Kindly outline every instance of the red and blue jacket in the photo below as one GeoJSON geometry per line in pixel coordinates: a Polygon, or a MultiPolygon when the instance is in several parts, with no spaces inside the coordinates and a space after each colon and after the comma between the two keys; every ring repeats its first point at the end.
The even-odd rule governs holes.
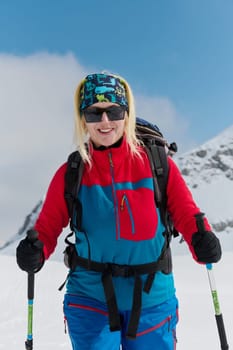
{"type": "MultiPolygon", "coordinates": [[[[119,147],[111,147],[103,150],[91,149],[92,167],[86,165],[84,171],[78,196],[82,206],[82,231],[76,232],[76,248],[80,257],[89,258],[88,247],[90,247],[91,260],[99,262],[107,262],[125,265],[135,265],[149,263],[158,259],[164,244],[164,227],[154,200],[154,189],[153,176],[148,158],[143,148],[141,150],[141,158],[132,155],[125,138],[119,147]]],[[[58,237],[62,231],[69,223],[69,216],[64,196],[64,180],[67,164],[65,163],[56,172],[51,182],[40,214],[34,227],[39,233],[39,238],[44,244],[44,254],[47,259],[56,247],[58,237]]],[[[192,234],[197,231],[196,222],[194,215],[200,212],[174,161],[169,157],[169,170],[167,190],[167,205],[176,229],[182,234],[189,247],[194,258],[196,257],[191,244],[192,234]]],[[[67,292],[73,294],[96,299],[105,303],[105,298],[100,273],[79,267],[69,276],[67,284],[67,292]]],[[[172,297],[175,293],[173,274],[166,274],[158,271],[149,294],[143,293],[142,298],[142,307],[150,307],[161,303],[172,297]]],[[[113,281],[119,310],[131,310],[134,282],[134,278],[113,277],[113,281]]],[[[205,217],[205,229],[211,231],[209,223],[205,217]]],[[[147,276],[143,275],[141,280],[145,281],[147,276]]]]}

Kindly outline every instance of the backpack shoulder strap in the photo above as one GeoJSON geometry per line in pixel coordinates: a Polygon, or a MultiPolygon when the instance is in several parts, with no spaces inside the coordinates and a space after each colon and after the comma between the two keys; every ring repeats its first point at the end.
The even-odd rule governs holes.
{"type": "Polygon", "coordinates": [[[65,189],[64,196],[66,201],[69,214],[70,218],[70,227],[73,232],[74,226],[80,231],[81,227],[82,207],[80,202],[78,199],[78,193],[80,186],[84,167],[84,163],[78,150],[69,155],[67,162],[67,169],[65,175],[65,189]],[[74,220],[75,216],[76,218],[75,223],[74,220]]]}
{"type": "Polygon", "coordinates": [[[155,201],[157,206],[160,207],[163,202],[164,209],[166,206],[166,191],[168,175],[168,169],[167,150],[169,146],[157,126],[152,124],[141,118],[137,118],[136,131],[138,137],[142,141],[148,157],[150,162],[151,167],[154,180],[155,201]]]}
{"type": "Polygon", "coordinates": [[[169,172],[168,155],[164,146],[156,144],[152,144],[150,145],[145,145],[145,149],[149,158],[153,175],[154,183],[154,190],[155,202],[159,210],[161,217],[161,219],[165,227],[166,237],[166,243],[165,247],[168,248],[172,236],[176,238],[179,234],[176,229],[175,229],[167,209],[167,185],[169,172]]]}
{"type": "Polygon", "coordinates": [[[167,155],[164,145],[159,145],[153,142],[150,143],[146,142],[145,145],[145,149],[149,159],[151,166],[154,182],[155,201],[157,206],[163,211],[165,210],[167,201],[167,196],[166,192],[168,177],[169,169],[167,155]]]}
{"type": "Polygon", "coordinates": [[[176,143],[168,144],[164,138],[160,130],[154,125],[142,119],[137,118],[137,122],[136,127],[137,135],[144,145],[145,150],[149,159],[152,171],[154,183],[154,192],[155,202],[160,212],[161,218],[166,230],[167,241],[168,245],[172,235],[177,236],[178,234],[173,225],[168,212],[167,207],[167,185],[168,181],[169,171],[168,155],[173,155],[177,151],[177,147],[176,143]]]}

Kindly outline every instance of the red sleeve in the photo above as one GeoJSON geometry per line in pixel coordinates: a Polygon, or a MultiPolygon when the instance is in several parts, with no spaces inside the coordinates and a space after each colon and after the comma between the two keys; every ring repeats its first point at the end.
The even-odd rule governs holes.
{"type": "MultiPolygon", "coordinates": [[[[169,156],[169,171],[167,191],[168,203],[167,201],[168,210],[171,215],[174,225],[178,232],[180,232],[183,236],[188,245],[191,252],[195,260],[197,260],[191,244],[192,236],[193,233],[197,232],[196,220],[194,215],[201,212],[194,200],[191,193],[184,180],[178,168],[172,159],[169,156]]],[[[211,231],[211,227],[206,218],[204,218],[205,228],[207,231],[211,231]]]]}
{"type": "Polygon", "coordinates": [[[42,207],[41,211],[35,224],[35,228],[39,234],[39,238],[44,244],[44,251],[46,260],[51,254],[54,250],[56,246],[58,237],[61,233],[64,227],[68,225],[69,221],[69,217],[67,208],[66,203],[64,197],[64,178],[67,165],[63,164],[57,171],[54,176],[49,186],[44,203],[42,207]]]}

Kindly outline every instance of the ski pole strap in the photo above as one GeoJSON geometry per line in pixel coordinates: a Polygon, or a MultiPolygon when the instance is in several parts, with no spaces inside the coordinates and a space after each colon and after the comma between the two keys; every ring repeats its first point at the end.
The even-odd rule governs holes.
{"type": "Polygon", "coordinates": [[[102,263],[83,258],[75,254],[73,257],[72,266],[79,266],[88,270],[102,273],[102,282],[107,306],[109,314],[109,323],[111,331],[119,331],[121,327],[120,317],[118,309],[116,297],[112,277],[134,277],[134,287],[132,308],[126,336],[131,339],[137,338],[136,337],[137,330],[141,312],[142,295],[142,291],[149,293],[157,271],[166,270],[168,262],[167,261],[168,256],[164,254],[155,262],[137,265],[123,265],[112,263],[102,263]],[[140,275],[143,275],[148,274],[143,288],[140,275]]]}

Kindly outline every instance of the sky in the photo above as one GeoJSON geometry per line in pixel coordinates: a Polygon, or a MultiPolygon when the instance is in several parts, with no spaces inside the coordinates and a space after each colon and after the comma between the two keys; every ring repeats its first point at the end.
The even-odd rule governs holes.
{"type": "MultiPolygon", "coordinates": [[[[179,301],[179,322],[177,328],[177,350],[202,350],[206,349],[217,350],[221,349],[210,288],[206,268],[194,262],[190,255],[175,255],[173,259],[174,271],[177,294],[179,301]]],[[[67,272],[63,263],[55,261],[47,261],[44,267],[35,277],[35,289],[33,315],[33,329],[34,349],[59,350],[67,350],[71,348],[68,334],[64,334],[63,312],[62,305],[64,292],[59,292],[58,288],[64,280],[67,272]]],[[[24,343],[27,337],[27,274],[17,268],[14,257],[0,254],[0,266],[7,266],[7,269],[1,269],[1,282],[5,288],[1,288],[0,309],[0,350],[9,349],[13,350],[24,349],[24,343]]],[[[233,305],[232,301],[233,287],[232,279],[227,277],[231,274],[233,252],[227,252],[223,260],[213,267],[214,278],[227,338],[230,350],[232,348],[233,340],[232,323],[233,305]]]]}
{"type": "Polygon", "coordinates": [[[51,178],[59,165],[63,163],[74,148],[73,137],[73,99],[75,88],[81,79],[87,74],[104,70],[122,75],[129,83],[135,95],[137,115],[145,117],[158,125],[168,140],[177,142],[181,153],[199,145],[215,136],[233,124],[233,20],[233,0],[155,0],[82,1],[46,0],[35,2],[27,0],[0,0],[0,100],[0,194],[1,236],[10,236],[16,231],[24,217],[44,194],[51,178]]]}

